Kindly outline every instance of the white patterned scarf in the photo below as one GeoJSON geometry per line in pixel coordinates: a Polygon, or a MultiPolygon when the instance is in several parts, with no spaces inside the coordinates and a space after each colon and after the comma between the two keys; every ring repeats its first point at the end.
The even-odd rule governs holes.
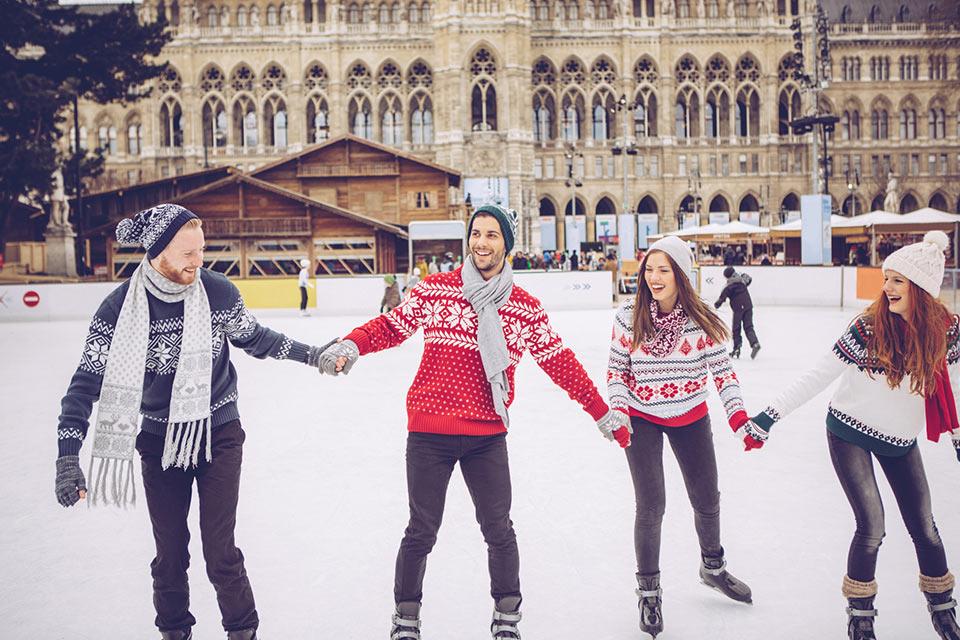
{"type": "Polygon", "coordinates": [[[511,364],[498,310],[510,297],[513,285],[513,273],[510,264],[505,261],[501,272],[488,280],[484,279],[473,263],[472,256],[467,255],[461,271],[464,287],[464,296],[478,315],[478,345],[485,374],[490,384],[495,412],[503,421],[505,427],[509,428],[509,419],[506,404],[509,393],[509,381],[505,372],[511,364]]]}
{"type": "Polygon", "coordinates": [[[93,480],[90,505],[102,501],[125,507],[136,502],[133,466],[149,340],[150,318],[147,291],[165,303],[183,302],[183,329],[177,367],[174,376],[161,468],[197,466],[204,433],[206,436],[206,460],[211,461],[210,407],[212,364],[211,312],[207,295],[199,272],[191,285],[174,284],[153,268],[146,257],[131,277],[111,343],[99,401],[90,471],[93,480]]]}

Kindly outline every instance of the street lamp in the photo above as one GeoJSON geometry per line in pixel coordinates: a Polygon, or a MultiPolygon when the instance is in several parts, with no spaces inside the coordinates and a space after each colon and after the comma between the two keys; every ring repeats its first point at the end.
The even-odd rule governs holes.
{"type": "Polygon", "coordinates": [[[857,206],[857,200],[853,197],[854,193],[858,188],[860,184],[860,177],[859,170],[854,167],[852,175],[849,168],[845,171],[845,175],[847,182],[848,196],[847,201],[849,204],[847,208],[846,214],[852,216],[858,215],[857,206]]]}
{"type": "Polygon", "coordinates": [[[582,182],[576,175],[575,166],[576,158],[583,158],[583,154],[578,149],[575,143],[567,141],[564,145],[565,151],[564,156],[567,160],[568,164],[568,176],[564,184],[571,189],[571,202],[570,207],[574,222],[576,224],[577,207],[576,188],[584,186],[582,182]]]}

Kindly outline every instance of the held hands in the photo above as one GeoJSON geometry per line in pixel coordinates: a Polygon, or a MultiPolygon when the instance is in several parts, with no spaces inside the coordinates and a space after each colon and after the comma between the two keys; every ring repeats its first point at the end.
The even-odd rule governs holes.
{"type": "Polygon", "coordinates": [[[627,448],[630,444],[630,437],[633,432],[630,422],[629,416],[620,411],[614,410],[609,410],[606,414],[597,421],[597,425],[603,436],[611,441],[616,441],[623,448],[627,448]]]}
{"type": "Polygon", "coordinates": [[[55,492],[58,502],[65,507],[73,506],[80,500],[85,499],[86,489],[85,478],[79,464],[79,457],[75,455],[61,456],[56,461],[56,471],[55,492]]]}
{"type": "Polygon", "coordinates": [[[760,427],[752,418],[742,425],[734,434],[743,441],[745,447],[744,451],[748,452],[752,450],[762,448],[769,436],[769,432],[760,427]]]}
{"type": "Polygon", "coordinates": [[[348,374],[354,363],[358,360],[360,355],[357,345],[351,340],[339,340],[325,349],[319,356],[319,367],[322,373],[330,375],[348,374]]]}
{"type": "Polygon", "coordinates": [[[334,339],[321,346],[310,346],[308,352],[306,364],[312,368],[316,367],[321,375],[325,372],[321,369],[320,357],[323,352],[328,348],[338,342],[339,339],[334,339]]]}

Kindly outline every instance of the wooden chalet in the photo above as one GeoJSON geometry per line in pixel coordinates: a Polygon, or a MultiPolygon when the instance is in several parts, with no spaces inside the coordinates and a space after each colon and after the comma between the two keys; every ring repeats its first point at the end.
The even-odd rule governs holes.
{"type": "Polygon", "coordinates": [[[85,224],[80,233],[96,271],[117,280],[129,276],[144,254],[139,248],[119,246],[112,237],[118,220],[163,201],[184,205],[203,219],[207,246],[204,266],[237,278],[285,277],[297,274],[301,258],[309,258],[317,275],[393,273],[408,269],[406,226],[412,221],[461,219],[465,214],[464,206],[451,203],[459,198],[460,174],[398,150],[346,134],[246,173],[230,167],[163,179],[134,187],[89,195],[84,198],[85,224]]]}

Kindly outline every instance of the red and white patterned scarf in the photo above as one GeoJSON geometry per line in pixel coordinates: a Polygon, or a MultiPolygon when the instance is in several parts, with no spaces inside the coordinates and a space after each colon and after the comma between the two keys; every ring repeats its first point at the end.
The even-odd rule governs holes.
{"type": "Polygon", "coordinates": [[[674,352],[679,344],[683,331],[687,321],[687,317],[678,301],[671,312],[660,316],[658,302],[651,300],[649,309],[656,332],[652,339],[641,343],[643,351],[652,355],[657,358],[664,358],[674,352]]]}

